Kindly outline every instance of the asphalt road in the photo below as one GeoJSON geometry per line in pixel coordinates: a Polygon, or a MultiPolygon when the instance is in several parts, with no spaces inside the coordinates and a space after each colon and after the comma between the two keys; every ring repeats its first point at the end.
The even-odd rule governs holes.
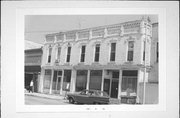
{"type": "Polygon", "coordinates": [[[28,105],[71,105],[73,104],[68,104],[70,103],[66,100],[59,100],[53,99],[45,98],[34,96],[30,96],[26,95],[25,98],[25,104],[28,105]]]}

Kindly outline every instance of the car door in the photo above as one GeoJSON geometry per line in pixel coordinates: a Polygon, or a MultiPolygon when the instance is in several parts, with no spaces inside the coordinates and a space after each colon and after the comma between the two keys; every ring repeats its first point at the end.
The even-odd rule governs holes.
{"type": "Polygon", "coordinates": [[[82,91],[79,95],[76,96],[76,101],[79,103],[87,104],[88,102],[89,95],[87,94],[90,92],[86,91],[82,91]]]}
{"type": "Polygon", "coordinates": [[[100,96],[98,95],[96,91],[92,91],[89,97],[89,101],[92,103],[99,103],[100,96]]]}
{"type": "Polygon", "coordinates": [[[101,92],[95,91],[94,91],[90,97],[91,97],[91,101],[93,101],[93,103],[107,103],[108,99],[109,98],[102,95],[101,96],[101,92]]]}

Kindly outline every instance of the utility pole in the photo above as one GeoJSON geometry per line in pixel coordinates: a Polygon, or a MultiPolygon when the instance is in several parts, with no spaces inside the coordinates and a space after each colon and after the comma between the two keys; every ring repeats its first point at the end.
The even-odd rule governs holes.
{"type": "Polygon", "coordinates": [[[146,22],[145,25],[145,39],[144,44],[145,42],[144,47],[144,52],[145,50],[144,57],[145,55],[144,60],[144,72],[143,85],[143,104],[145,104],[146,90],[146,48],[147,34],[147,26],[146,28],[147,24],[146,22]]]}

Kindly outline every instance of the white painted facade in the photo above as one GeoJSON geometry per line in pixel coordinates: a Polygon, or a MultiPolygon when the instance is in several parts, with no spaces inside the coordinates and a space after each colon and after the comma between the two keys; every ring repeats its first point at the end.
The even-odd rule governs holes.
{"type": "MultiPolygon", "coordinates": [[[[77,76],[78,76],[77,72],[83,70],[87,71],[86,74],[86,85],[85,89],[90,89],[88,88],[93,86],[90,84],[92,77],[91,72],[94,70],[100,70],[102,74],[100,77],[101,81],[100,90],[104,90],[106,84],[109,86],[108,93],[115,98],[121,99],[121,97],[124,93],[123,92],[122,85],[125,80],[125,71],[137,71],[136,82],[135,88],[136,86],[135,96],[140,96],[138,95],[139,87],[139,83],[148,82],[148,78],[151,66],[151,55],[152,26],[148,19],[144,18],[136,21],[122,23],[113,25],[97,27],[93,28],[63,32],[52,34],[47,34],[43,49],[41,80],[41,86],[39,91],[41,92],[53,94],[52,89],[54,85],[53,84],[54,72],[62,71],[60,83],[61,87],[59,89],[59,95],[64,95],[63,87],[65,75],[65,70],[71,70],[71,75],[69,91],[74,93],[77,89],[77,76]],[[49,80],[49,87],[46,91],[44,88],[45,78],[45,70],[51,70],[51,76],[49,80]],[[132,61],[128,61],[128,45],[131,40],[134,44],[133,49],[133,57],[132,61]],[[95,56],[96,44],[100,44],[99,61],[95,63],[95,56]],[[115,61],[110,61],[112,51],[111,47],[112,43],[115,43],[115,61]],[[80,62],[81,58],[81,52],[84,45],[86,46],[85,51],[85,58],[84,62],[80,62]],[[146,73],[144,71],[144,62],[143,58],[144,46],[144,42],[146,42],[145,56],[146,68],[146,73]],[[68,47],[71,47],[70,60],[68,63],[67,60],[68,47]],[[51,57],[50,62],[48,62],[49,48],[52,48],[51,57]],[[57,56],[58,47],[61,47],[61,52],[58,60],[57,56]],[[116,75],[116,71],[119,76],[114,78],[112,73],[114,73],[114,77],[116,75]],[[118,84],[117,88],[113,88],[112,86],[118,84]],[[114,93],[113,89],[118,89],[114,93]],[[144,73],[146,74],[145,76],[147,78],[144,78],[144,73]]],[[[56,83],[56,90],[59,85],[56,83]]],[[[81,77],[78,80],[80,82],[81,77]]]]}

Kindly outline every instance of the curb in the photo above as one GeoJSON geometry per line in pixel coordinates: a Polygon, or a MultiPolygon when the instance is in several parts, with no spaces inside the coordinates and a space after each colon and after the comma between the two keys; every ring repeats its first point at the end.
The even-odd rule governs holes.
{"type": "Polygon", "coordinates": [[[35,93],[25,93],[26,96],[34,96],[38,97],[51,99],[62,100],[64,99],[64,96],[56,96],[43,94],[35,93]]]}

